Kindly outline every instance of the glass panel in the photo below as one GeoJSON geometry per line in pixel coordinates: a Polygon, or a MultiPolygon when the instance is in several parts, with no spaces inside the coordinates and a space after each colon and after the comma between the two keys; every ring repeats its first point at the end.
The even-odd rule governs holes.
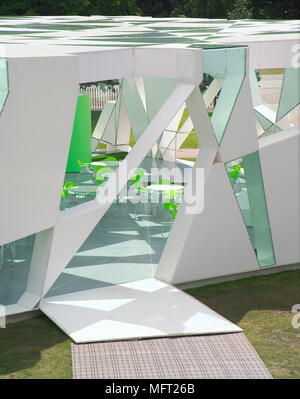
{"type": "Polygon", "coordinates": [[[289,112],[275,124],[282,129],[289,129],[300,125],[300,105],[298,105],[289,112]]]}
{"type": "Polygon", "coordinates": [[[177,79],[165,78],[143,78],[145,94],[146,101],[147,113],[150,122],[173,91],[178,83],[177,79]]]}
{"type": "MultiPolygon", "coordinates": [[[[146,157],[138,168],[143,170],[144,174],[137,184],[129,184],[120,194],[117,201],[112,204],[107,212],[68,265],[47,294],[47,297],[82,290],[98,288],[109,285],[149,278],[153,277],[161,256],[172,225],[176,216],[177,206],[181,200],[180,194],[170,192],[164,181],[166,174],[176,166],[174,162],[169,162],[146,157]],[[161,189],[155,191],[153,186],[161,185],[161,189]],[[173,209],[171,205],[165,207],[164,203],[176,204],[173,209]]],[[[175,176],[169,173],[168,178],[175,190],[184,191],[181,178],[184,174],[184,169],[189,167],[185,165],[178,165],[179,171],[175,176]]]]}
{"type": "Polygon", "coordinates": [[[203,93],[204,102],[208,107],[217,96],[217,101],[211,116],[211,123],[218,142],[219,144],[222,139],[240,89],[245,76],[246,64],[246,48],[228,48],[226,49],[217,49],[205,50],[203,51],[204,57],[203,63],[204,67],[204,78],[206,73],[207,74],[214,79],[203,93]]]}
{"type": "Polygon", "coordinates": [[[242,215],[252,244],[254,249],[260,266],[270,266],[275,264],[275,259],[269,222],[262,177],[259,156],[258,152],[256,152],[230,162],[226,164],[228,174],[242,215]]]}
{"type": "Polygon", "coordinates": [[[145,106],[143,102],[143,98],[141,98],[136,82],[134,78],[126,78],[123,82],[123,89],[122,94],[126,103],[126,108],[129,118],[131,124],[132,132],[136,142],[140,136],[147,126],[148,126],[149,122],[146,111],[145,106]]]}
{"type": "MultiPolygon", "coordinates": [[[[153,277],[178,208],[184,187],[183,172],[188,167],[191,171],[191,166],[182,164],[178,165],[180,171],[178,179],[169,172],[176,166],[174,158],[170,161],[163,159],[161,150],[157,144],[156,152],[150,151],[138,168],[133,178],[128,180],[127,184],[72,260],[50,290],[48,296],[88,289],[153,277]],[[140,171],[141,179],[135,179],[140,171]],[[162,167],[164,171],[159,172],[162,167]]],[[[121,128],[125,145],[126,139],[133,148],[149,122],[146,103],[153,100],[147,98],[152,93],[155,97],[157,93],[153,94],[151,90],[145,93],[143,79],[126,78],[122,80],[120,91],[121,95],[120,105],[112,107],[111,113],[107,118],[107,126],[110,120],[117,122],[114,126],[118,125],[118,137],[121,128]],[[115,119],[113,115],[117,107],[119,116],[115,119]],[[124,119],[124,110],[126,110],[127,119],[124,119]]],[[[93,160],[97,157],[97,162],[101,163],[108,157],[113,157],[117,159],[116,166],[110,165],[115,170],[119,165],[118,161],[126,162],[127,151],[119,151],[119,145],[115,145],[115,152],[110,153],[106,150],[103,154],[93,154],[93,160]]],[[[81,185],[93,184],[94,175],[86,170],[86,173],[77,173],[81,185]]],[[[75,195],[71,200],[77,203],[84,202],[86,198],[79,199],[76,193],[76,187],[71,187],[70,192],[74,191],[75,195]]],[[[164,101],[169,97],[171,90],[166,90],[163,95],[164,101]]],[[[175,130],[166,148],[171,144],[174,137],[175,130]]],[[[182,114],[174,126],[177,128],[182,116],[182,114]]],[[[103,111],[97,125],[101,122],[103,111]]]]}
{"type": "Polygon", "coordinates": [[[272,110],[276,112],[278,108],[279,100],[283,81],[284,73],[284,69],[262,69],[260,70],[255,70],[256,80],[256,84],[259,88],[262,103],[272,110]]]}
{"type": "Polygon", "coordinates": [[[9,88],[8,77],[8,65],[7,60],[3,59],[0,58],[0,115],[8,95],[9,88]]]}
{"type": "Polygon", "coordinates": [[[285,70],[279,103],[277,115],[276,119],[277,121],[284,117],[288,113],[300,103],[300,89],[299,91],[300,83],[300,68],[289,68],[285,70]]]}
{"type": "Polygon", "coordinates": [[[0,304],[6,305],[16,304],[25,291],[28,277],[35,239],[35,234],[22,239],[0,246],[0,304]]]}

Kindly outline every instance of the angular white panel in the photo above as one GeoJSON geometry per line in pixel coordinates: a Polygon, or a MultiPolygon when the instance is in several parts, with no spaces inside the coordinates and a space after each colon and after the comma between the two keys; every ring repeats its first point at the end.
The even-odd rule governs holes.
{"type": "Polygon", "coordinates": [[[300,126],[260,139],[259,145],[260,149],[259,151],[266,199],[272,236],[276,262],[277,265],[291,264],[300,262],[300,191],[299,187],[300,175],[300,167],[299,163],[300,153],[300,126]]]}
{"type": "Polygon", "coordinates": [[[129,144],[130,138],[130,132],[131,128],[130,123],[123,98],[121,98],[119,121],[117,133],[117,137],[116,144],[119,145],[124,145],[129,144]]]}
{"type": "Polygon", "coordinates": [[[275,124],[276,120],[276,112],[271,109],[267,106],[263,104],[260,105],[254,107],[255,112],[256,111],[266,118],[267,119],[274,124],[275,124]]]}
{"type": "Polygon", "coordinates": [[[93,137],[91,139],[91,151],[94,152],[95,152],[98,146],[99,142],[99,140],[93,137]]]}
{"type": "MultiPolygon", "coordinates": [[[[116,106],[114,103],[114,107],[109,119],[104,130],[101,140],[109,144],[114,145],[115,145],[116,141],[116,130],[115,126],[116,110],[116,106]]],[[[100,117],[99,120],[101,117],[100,115],[100,117]]]]}
{"type": "Polygon", "coordinates": [[[218,148],[218,146],[212,126],[209,118],[207,112],[202,96],[198,87],[193,90],[193,91],[187,100],[186,103],[192,122],[198,137],[199,143],[204,147],[218,148]]]}
{"type": "Polygon", "coordinates": [[[240,328],[227,320],[194,298],[174,287],[154,279],[148,279],[139,281],[58,296],[45,298],[41,302],[40,309],[77,343],[136,338],[196,334],[202,334],[236,332],[242,332],[240,328]]]}
{"type": "Polygon", "coordinates": [[[248,77],[246,75],[239,94],[223,137],[220,147],[220,154],[223,161],[226,162],[237,158],[243,155],[257,151],[258,147],[258,143],[256,131],[254,115],[253,116],[252,108],[250,88],[248,77]]]}
{"type": "MultiPolygon", "coordinates": [[[[42,292],[42,296],[45,295],[55,281],[67,265],[93,229],[97,224],[100,218],[98,209],[87,213],[80,214],[78,209],[76,209],[79,214],[77,217],[73,217],[62,220],[57,223],[53,232],[53,237],[48,257],[48,266],[45,274],[42,292]]],[[[75,207],[79,208],[80,206],[75,207]]]]}
{"type": "Polygon", "coordinates": [[[107,101],[103,109],[95,127],[93,134],[93,138],[99,139],[100,141],[104,133],[108,123],[112,115],[115,105],[115,101],[107,101]]]}
{"type": "Polygon", "coordinates": [[[81,83],[94,82],[111,79],[118,79],[124,76],[133,76],[133,49],[118,49],[118,51],[112,50],[100,51],[86,52],[78,54],[79,60],[79,78],[81,83]]]}
{"type": "Polygon", "coordinates": [[[143,103],[141,99],[134,79],[132,78],[127,78],[123,80],[122,89],[122,93],[124,102],[130,123],[133,133],[136,142],[140,136],[147,126],[148,126],[149,122],[143,103]]]}
{"type": "Polygon", "coordinates": [[[203,98],[206,108],[208,108],[210,104],[211,104],[215,97],[221,89],[222,88],[222,84],[225,78],[225,76],[219,75],[217,75],[210,84],[203,96],[203,98]]]}
{"type": "Polygon", "coordinates": [[[204,279],[219,276],[245,272],[260,269],[236,200],[226,171],[223,163],[216,163],[211,168],[205,185],[204,208],[203,213],[192,215],[184,215],[184,208],[179,211],[177,216],[155,277],[167,282],[176,284],[204,279]],[[184,246],[178,246],[176,235],[185,237],[184,246]],[[182,233],[185,223],[190,223],[190,228],[183,236],[182,233]]]}
{"type": "Polygon", "coordinates": [[[10,242],[48,228],[55,225],[58,212],[72,131],[78,93],[78,61],[76,56],[51,56],[47,57],[12,58],[8,60],[10,92],[0,119],[0,168],[2,172],[0,176],[0,185],[5,195],[0,195],[0,215],[1,225],[6,227],[0,230],[0,245],[10,242]]]}
{"type": "MultiPolygon", "coordinates": [[[[174,222],[162,255],[155,277],[166,282],[171,282],[173,278],[178,262],[185,247],[187,241],[191,240],[190,231],[195,215],[185,212],[185,205],[184,203],[178,208],[178,212],[174,222]]],[[[217,149],[201,147],[193,170],[193,174],[196,168],[204,168],[204,185],[208,177],[217,153],[217,149]]],[[[195,183],[192,174],[187,181],[189,185],[195,183]]],[[[195,249],[194,249],[194,254],[199,252],[195,249]]],[[[198,182],[200,185],[202,182],[198,182]]]]}
{"type": "Polygon", "coordinates": [[[114,175],[115,179],[111,177],[104,188],[100,188],[100,196],[102,191],[105,190],[114,194],[106,204],[99,203],[97,199],[81,205],[66,210],[60,213],[61,216],[54,229],[53,238],[43,293],[45,294],[61,273],[107,210],[114,199],[119,192],[127,182],[127,171],[130,171],[139,166],[158,138],[161,132],[178,111],[178,110],[194,88],[192,85],[179,84],[143,133],[139,140],[128,154],[126,158],[126,162],[121,162],[114,175]],[[120,182],[116,191],[115,181],[120,182]]]}

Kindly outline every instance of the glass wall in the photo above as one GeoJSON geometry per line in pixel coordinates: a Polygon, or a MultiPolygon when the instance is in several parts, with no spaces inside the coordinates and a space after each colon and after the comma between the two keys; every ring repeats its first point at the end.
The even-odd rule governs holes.
{"type": "Polygon", "coordinates": [[[247,155],[226,164],[227,171],[244,221],[259,264],[261,266],[270,266],[275,264],[275,259],[271,233],[269,223],[268,213],[265,196],[260,163],[258,151],[247,155]]]}
{"type": "MultiPolygon", "coordinates": [[[[181,193],[183,189],[182,183],[179,179],[179,174],[169,174],[172,185],[168,188],[164,179],[166,171],[171,170],[175,167],[175,163],[146,157],[137,170],[144,170],[142,178],[135,184],[129,184],[121,192],[116,200],[111,206],[51,288],[46,297],[84,290],[99,288],[105,286],[150,278],[154,276],[176,215],[177,208],[182,198],[181,193]],[[181,192],[175,193],[176,188],[181,192]]],[[[184,169],[187,165],[177,165],[182,171],[180,175],[184,176],[184,169]]]]}
{"type": "Polygon", "coordinates": [[[25,291],[30,268],[31,261],[35,239],[35,234],[16,241],[0,246],[0,304],[5,305],[16,304],[25,291]]]}
{"type": "Polygon", "coordinates": [[[0,115],[8,95],[9,88],[8,77],[8,64],[6,59],[4,59],[0,58],[0,115]]]}
{"type": "Polygon", "coordinates": [[[206,107],[207,107],[212,126],[219,145],[224,134],[237,98],[245,76],[246,66],[246,49],[241,47],[239,48],[211,49],[203,51],[203,65],[204,77],[209,76],[208,84],[201,90],[206,107]],[[212,103],[214,103],[213,109],[209,109],[212,103]]]}

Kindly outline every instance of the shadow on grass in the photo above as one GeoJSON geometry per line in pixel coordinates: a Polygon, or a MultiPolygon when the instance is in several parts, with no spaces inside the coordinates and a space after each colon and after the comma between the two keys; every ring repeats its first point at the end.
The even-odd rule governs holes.
{"type": "Polygon", "coordinates": [[[224,317],[236,324],[238,324],[249,311],[254,310],[269,310],[286,311],[291,312],[292,305],[300,303],[300,270],[294,270],[263,276],[259,276],[202,287],[185,290],[186,292],[194,296],[209,307],[219,313],[224,317]]]}
{"type": "Polygon", "coordinates": [[[65,334],[53,323],[45,317],[43,316],[30,320],[7,324],[6,328],[0,330],[0,378],[72,378],[71,369],[71,353],[70,346],[71,342],[65,334]]]}

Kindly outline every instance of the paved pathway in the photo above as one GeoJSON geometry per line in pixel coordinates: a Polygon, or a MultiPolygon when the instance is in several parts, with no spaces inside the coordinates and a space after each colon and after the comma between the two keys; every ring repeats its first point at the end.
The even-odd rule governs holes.
{"type": "Polygon", "coordinates": [[[189,379],[271,379],[271,375],[260,358],[243,333],[231,333],[227,334],[193,336],[186,336],[150,339],[102,342],[89,344],[72,344],[73,378],[80,379],[189,379]]]}

